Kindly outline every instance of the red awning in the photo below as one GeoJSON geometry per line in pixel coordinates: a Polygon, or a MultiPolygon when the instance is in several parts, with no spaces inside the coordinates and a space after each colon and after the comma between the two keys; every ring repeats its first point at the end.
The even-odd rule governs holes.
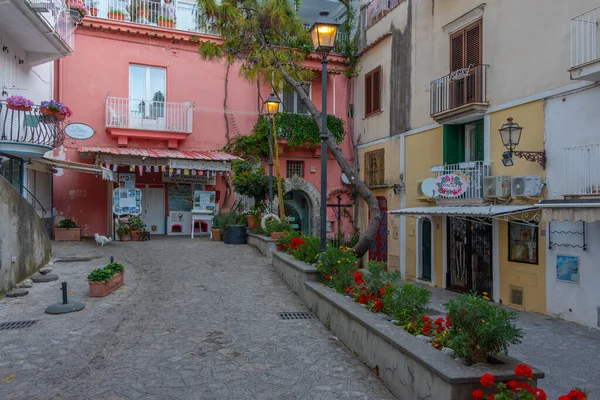
{"type": "Polygon", "coordinates": [[[194,160],[221,161],[229,161],[239,159],[239,157],[223,152],[211,151],[200,151],[182,150],[160,149],[131,148],[88,146],[82,146],[78,148],[79,152],[87,152],[127,156],[133,156],[155,158],[164,158],[173,159],[194,160]]]}

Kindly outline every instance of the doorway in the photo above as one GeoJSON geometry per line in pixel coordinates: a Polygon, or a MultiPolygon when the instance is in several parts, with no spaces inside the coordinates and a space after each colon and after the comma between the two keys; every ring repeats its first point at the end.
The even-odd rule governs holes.
{"type": "Polygon", "coordinates": [[[142,190],[142,211],[141,216],[147,226],[146,229],[151,234],[165,234],[165,190],[163,185],[156,184],[138,185],[135,186],[142,190]]]}
{"type": "Polygon", "coordinates": [[[300,190],[293,190],[284,194],[284,206],[285,214],[288,218],[294,230],[305,234],[309,235],[311,231],[310,221],[311,209],[311,205],[305,193],[300,190]]]}
{"type": "Polygon", "coordinates": [[[381,196],[377,196],[377,198],[382,219],[377,232],[377,235],[374,241],[373,241],[369,250],[369,260],[374,261],[380,261],[387,262],[387,239],[388,235],[387,222],[387,199],[381,196]]]}
{"type": "Polygon", "coordinates": [[[489,297],[493,297],[492,254],[492,222],[488,218],[481,221],[475,221],[462,218],[456,218],[448,217],[447,232],[447,249],[448,259],[447,288],[462,292],[468,292],[487,293],[489,297]]]}
{"type": "Polygon", "coordinates": [[[432,278],[432,223],[430,219],[426,218],[422,218],[420,221],[420,271],[421,273],[419,278],[423,280],[431,282],[432,278]]]}

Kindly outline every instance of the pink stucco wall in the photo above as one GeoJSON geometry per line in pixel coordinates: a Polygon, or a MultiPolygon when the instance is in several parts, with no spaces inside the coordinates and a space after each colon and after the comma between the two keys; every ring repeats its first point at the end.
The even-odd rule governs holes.
{"type": "MultiPolygon", "coordinates": [[[[56,156],[72,161],[92,162],[79,158],[78,146],[106,146],[117,147],[117,140],[107,133],[105,126],[105,101],[108,96],[128,98],[129,94],[129,65],[134,64],[163,67],[167,70],[166,98],[168,102],[194,102],[193,133],[179,145],[178,149],[199,150],[219,150],[227,142],[223,105],[225,94],[226,67],[224,63],[201,60],[197,52],[197,44],[189,40],[189,35],[175,30],[173,37],[153,37],[151,27],[142,27],[141,34],[135,34],[138,25],[90,19],[76,33],[77,53],[56,63],[56,97],[71,108],[74,114],[70,121],[84,123],[93,127],[97,133],[89,140],[66,139],[63,147],[54,151],[56,156]]],[[[108,184],[92,175],[64,170],[62,175],[54,177],[54,204],[56,215],[66,218],[74,218],[84,229],[85,235],[92,235],[96,232],[106,234],[108,214],[108,184]]],[[[230,135],[249,134],[257,119],[259,102],[256,83],[246,81],[238,76],[238,66],[233,66],[229,74],[228,109],[232,111],[230,118],[230,135]]],[[[347,122],[347,80],[343,74],[330,74],[328,88],[328,111],[347,122]]],[[[312,152],[304,150],[288,151],[281,155],[281,173],[285,177],[285,160],[296,159],[305,161],[305,178],[319,189],[320,183],[320,160],[312,152]],[[310,166],[316,167],[316,173],[310,173],[310,166]]],[[[340,169],[331,156],[328,165],[328,191],[343,187],[340,169]]],[[[141,139],[130,140],[127,147],[167,148],[167,141],[141,139]]],[[[312,88],[312,98],[317,107],[321,107],[321,87],[320,74],[316,73],[312,88]]],[[[341,145],[345,155],[352,159],[352,147],[348,140],[341,145]]],[[[262,100],[268,96],[270,88],[262,86],[261,90],[262,100]]],[[[225,186],[219,179],[216,189],[224,194],[225,186]]],[[[329,219],[334,220],[333,213],[330,209],[329,219]]],[[[317,67],[318,62],[310,61],[317,67]]]]}

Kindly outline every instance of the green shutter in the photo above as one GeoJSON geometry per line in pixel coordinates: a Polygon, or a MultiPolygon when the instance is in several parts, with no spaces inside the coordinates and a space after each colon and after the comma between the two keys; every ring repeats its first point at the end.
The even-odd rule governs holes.
{"type": "Polygon", "coordinates": [[[444,164],[455,164],[464,161],[465,154],[464,131],[464,127],[457,125],[443,125],[443,142],[444,164]]]}
{"type": "Polygon", "coordinates": [[[484,161],[484,122],[485,121],[481,120],[476,122],[475,128],[475,161],[484,161]]]}

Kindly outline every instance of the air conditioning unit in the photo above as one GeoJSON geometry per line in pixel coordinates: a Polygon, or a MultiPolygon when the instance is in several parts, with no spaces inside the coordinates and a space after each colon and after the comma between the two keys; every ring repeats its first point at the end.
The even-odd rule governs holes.
{"type": "Polygon", "coordinates": [[[510,197],[511,193],[511,178],[507,176],[489,176],[484,178],[483,197],[510,197]]]}
{"type": "Polygon", "coordinates": [[[542,190],[543,186],[542,181],[540,176],[516,176],[511,178],[511,195],[515,197],[536,197],[541,195],[542,190]]]}

